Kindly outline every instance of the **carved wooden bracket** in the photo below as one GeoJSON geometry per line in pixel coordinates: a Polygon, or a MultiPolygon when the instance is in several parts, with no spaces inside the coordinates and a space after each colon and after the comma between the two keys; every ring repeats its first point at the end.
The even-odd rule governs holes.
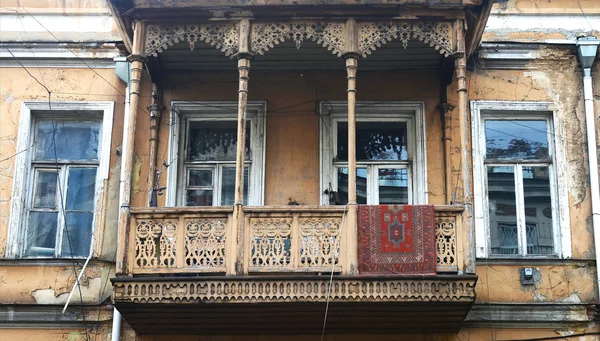
{"type": "MultiPolygon", "coordinates": [[[[287,22],[251,22],[250,33],[250,53],[263,55],[266,51],[287,40],[293,40],[297,48],[301,47],[302,42],[309,39],[316,42],[338,56],[351,52],[356,52],[365,57],[373,51],[392,40],[400,40],[406,49],[410,40],[415,39],[426,43],[447,56],[457,51],[452,22],[394,20],[386,21],[372,21],[358,22],[358,51],[346,51],[350,37],[345,22],[328,22],[312,20],[294,20],[287,22]]],[[[229,56],[235,55],[239,50],[240,43],[239,30],[239,23],[230,21],[218,23],[185,25],[169,24],[147,24],[145,51],[146,56],[155,56],[176,43],[187,42],[192,50],[198,41],[205,42],[217,48],[229,56]]]]}

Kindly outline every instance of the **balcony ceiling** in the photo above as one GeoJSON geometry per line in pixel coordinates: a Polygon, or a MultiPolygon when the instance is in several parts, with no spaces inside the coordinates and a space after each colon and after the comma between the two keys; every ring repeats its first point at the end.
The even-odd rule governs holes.
{"type": "MultiPolygon", "coordinates": [[[[240,335],[263,334],[321,334],[326,305],[329,276],[290,275],[284,276],[204,277],[153,277],[119,278],[112,280],[115,287],[115,305],[132,328],[139,334],[170,335],[178,334],[199,335],[235,334],[240,335]]],[[[476,275],[439,275],[435,276],[384,276],[334,277],[329,306],[326,332],[330,334],[354,333],[383,334],[457,333],[475,299],[475,289],[476,275]]]]}
{"type": "MultiPolygon", "coordinates": [[[[262,55],[254,56],[252,63],[252,71],[345,71],[345,63],[343,59],[336,56],[313,41],[303,41],[301,48],[297,49],[292,41],[286,41],[262,55]]],[[[359,72],[372,71],[398,71],[432,69],[440,69],[444,57],[436,50],[423,42],[412,40],[405,49],[400,41],[393,41],[389,42],[366,57],[359,60],[359,72]]],[[[158,55],[158,62],[163,70],[168,71],[237,71],[237,62],[208,44],[198,43],[192,52],[187,43],[178,43],[158,55]]]]}

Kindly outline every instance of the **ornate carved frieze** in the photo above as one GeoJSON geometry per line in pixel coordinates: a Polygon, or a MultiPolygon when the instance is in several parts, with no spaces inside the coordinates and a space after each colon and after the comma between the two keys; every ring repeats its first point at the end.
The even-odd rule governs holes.
{"type": "MultiPolygon", "coordinates": [[[[117,303],[195,303],[201,302],[222,303],[309,302],[326,302],[329,291],[329,279],[308,280],[299,278],[295,279],[269,280],[237,279],[228,277],[221,280],[188,280],[183,278],[179,281],[160,281],[118,280],[114,282],[114,298],[117,303]]],[[[330,302],[426,302],[430,301],[463,302],[472,302],[475,297],[475,278],[457,279],[383,279],[379,280],[343,279],[335,279],[331,285],[330,302]]]]}
{"type": "MultiPolygon", "coordinates": [[[[300,49],[302,42],[311,39],[331,51],[334,55],[341,56],[347,52],[357,52],[346,50],[348,36],[345,21],[329,22],[310,20],[293,20],[286,22],[252,22],[250,32],[250,49],[252,53],[261,55],[288,39],[294,41],[296,47],[300,49]]],[[[425,42],[439,51],[446,56],[454,52],[453,28],[451,22],[392,20],[388,21],[363,21],[358,23],[358,52],[364,57],[391,40],[399,39],[406,49],[410,40],[415,39],[425,42]]],[[[223,22],[219,23],[179,25],[175,24],[148,24],[146,32],[145,55],[154,56],[176,43],[187,42],[192,50],[198,42],[205,42],[218,48],[228,56],[233,55],[238,52],[239,38],[238,28],[236,22],[223,22]]]]}
{"type": "Polygon", "coordinates": [[[408,21],[391,21],[387,22],[361,22],[358,24],[359,30],[358,34],[360,54],[365,57],[373,51],[384,44],[395,39],[400,40],[403,44],[404,48],[407,48],[409,40],[414,39],[424,42],[447,56],[453,52],[452,24],[448,22],[408,21]]]}
{"type": "Polygon", "coordinates": [[[333,22],[329,23],[316,21],[290,21],[292,22],[253,23],[251,30],[251,49],[253,53],[262,55],[265,52],[287,39],[293,40],[297,48],[300,48],[302,41],[310,39],[316,42],[331,51],[339,57],[344,53],[345,39],[345,24],[342,22],[333,22]]]}
{"type": "Polygon", "coordinates": [[[217,48],[223,52],[228,56],[234,55],[238,51],[239,41],[239,34],[235,22],[224,22],[222,23],[181,25],[163,24],[152,24],[147,26],[145,48],[145,54],[148,56],[154,56],[176,43],[183,42],[187,42],[192,50],[198,42],[205,42],[217,48]]]}

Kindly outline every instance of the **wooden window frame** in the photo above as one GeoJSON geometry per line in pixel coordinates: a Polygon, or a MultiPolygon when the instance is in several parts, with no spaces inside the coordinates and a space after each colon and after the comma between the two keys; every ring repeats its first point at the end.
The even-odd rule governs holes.
{"type": "MultiPolygon", "coordinates": [[[[172,207],[179,206],[185,206],[185,194],[187,174],[187,168],[213,168],[213,206],[220,206],[221,193],[221,181],[220,173],[222,167],[235,166],[235,161],[215,161],[199,162],[193,165],[188,165],[184,163],[187,141],[187,120],[212,121],[237,121],[237,101],[171,101],[171,108],[169,146],[169,165],[167,173],[166,206],[172,207]]],[[[252,160],[244,162],[249,169],[248,206],[262,206],[264,202],[264,181],[267,103],[263,101],[249,101],[247,108],[247,118],[251,133],[250,140],[252,155],[252,160]]]]}
{"type": "MultiPolygon", "coordinates": [[[[80,166],[88,165],[97,167],[94,200],[94,215],[92,227],[90,254],[96,257],[100,256],[102,249],[103,219],[98,219],[107,212],[102,199],[108,189],[105,185],[108,179],[113,123],[114,101],[89,101],[83,102],[53,101],[50,108],[48,101],[41,101],[23,101],[21,106],[16,153],[14,164],[15,169],[13,183],[9,227],[5,257],[11,259],[55,259],[59,258],[78,259],[84,259],[89,256],[72,256],[50,257],[46,256],[34,257],[24,257],[23,255],[26,226],[33,197],[33,182],[36,168],[62,168],[72,164],[80,166]],[[32,155],[35,150],[33,146],[35,133],[34,131],[38,117],[51,117],[46,113],[50,110],[56,111],[55,119],[59,120],[82,121],[89,120],[89,116],[82,117],[80,112],[94,111],[101,113],[97,118],[100,124],[98,147],[98,159],[92,162],[80,161],[66,163],[59,160],[59,167],[54,167],[54,162],[34,162],[32,155]]],[[[62,190],[66,190],[66,184],[62,178],[60,184],[64,186],[62,190]]],[[[62,219],[61,215],[59,211],[59,219],[62,219]]]]}
{"type": "Polygon", "coordinates": [[[550,102],[498,101],[471,101],[472,136],[473,142],[474,211],[476,235],[476,258],[483,258],[571,258],[571,237],[567,187],[566,181],[561,181],[566,174],[565,138],[556,133],[560,123],[555,114],[555,108],[550,102]],[[486,147],[485,124],[486,120],[546,120],[547,137],[550,160],[486,160],[486,147]],[[519,255],[505,255],[491,254],[489,203],[487,197],[487,170],[488,166],[514,166],[515,190],[517,205],[517,223],[519,246],[519,255]],[[526,220],[524,209],[522,167],[541,166],[549,168],[549,176],[552,204],[554,253],[550,255],[527,255],[526,236],[526,220]]]}
{"type": "MultiPolygon", "coordinates": [[[[357,161],[356,168],[367,168],[367,204],[379,204],[379,199],[377,181],[377,169],[382,168],[407,168],[409,180],[408,192],[410,204],[426,204],[428,200],[427,193],[427,172],[424,111],[424,102],[405,102],[387,101],[383,102],[359,101],[356,105],[356,114],[357,122],[407,122],[407,151],[409,155],[409,159],[405,161],[357,161]]],[[[347,103],[343,101],[322,101],[320,105],[320,133],[321,205],[329,205],[329,195],[324,192],[329,190],[338,191],[338,186],[336,169],[342,167],[348,163],[336,161],[337,137],[337,122],[347,122],[347,103]]]]}

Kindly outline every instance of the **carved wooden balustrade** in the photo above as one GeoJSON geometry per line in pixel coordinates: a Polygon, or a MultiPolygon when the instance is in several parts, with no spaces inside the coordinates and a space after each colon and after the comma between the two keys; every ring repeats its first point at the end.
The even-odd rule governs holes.
{"type": "MultiPolygon", "coordinates": [[[[349,265],[345,251],[357,245],[349,245],[345,237],[349,233],[356,233],[356,229],[349,229],[344,218],[345,208],[337,206],[266,206],[262,207],[244,207],[244,223],[242,228],[234,230],[231,207],[141,208],[132,209],[131,224],[127,236],[125,267],[128,274],[226,273],[235,274],[307,272],[311,273],[340,272],[349,265]]],[[[458,271],[464,252],[461,242],[462,229],[461,224],[462,206],[436,206],[436,237],[437,269],[438,273],[454,273],[458,271]]]]}

